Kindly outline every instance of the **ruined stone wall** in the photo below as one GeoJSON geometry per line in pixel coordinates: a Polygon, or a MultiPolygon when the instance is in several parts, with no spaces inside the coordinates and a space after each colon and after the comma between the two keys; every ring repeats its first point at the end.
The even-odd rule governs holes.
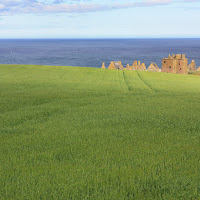
{"type": "Polygon", "coordinates": [[[183,60],[178,60],[177,72],[175,73],[186,74],[188,73],[188,59],[181,59],[183,60]]]}
{"type": "Polygon", "coordinates": [[[186,59],[184,53],[181,58],[181,54],[177,54],[176,56],[174,55],[170,56],[170,54],[168,58],[162,59],[162,72],[170,73],[174,73],[187,74],[188,72],[188,59],[186,59]]]}
{"type": "Polygon", "coordinates": [[[134,64],[133,62],[132,66],[127,65],[130,66],[125,69],[129,70],[138,70],[142,71],[146,70],[146,67],[144,63],[140,64],[142,63],[139,61],[134,61],[134,64]]]}
{"type": "Polygon", "coordinates": [[[123,69],[123,65],[122,65],[121,61],[114,61],[116,62],[112,61],[111,62],[108,68],[109,69],[121,69],[122,70],[123,69]]]}
{"type": "Polygon", "coordinates": [[[177,60],[177,66],[176,73],[182,74],[186,73],[184,71],[184,61],[182,60],[177,60]]]}
{"type": "Polygon", "coordinates": [[[159,72],[161,71],[158,66],[154,63],[151,63],[147,70],[150,71],[158,71],[156,72],[160,71],[159,72]]]}
{"type": "Polygon", "coordinates": [[[191,60],[193,61],[188,65],[188,71],[196,71],[196,67],[195,60],[191,60]]]}
{"type": "Polygon", "coordinates": [[[188,74],[188,59],[184,59],[183,62],[184,60],[183,67],[183,72],[184,74],[188,74]]]}
{"type": "Polygon", "coordinates": [[[142,70],[146,70],[146,67],[145,63],[142,63],[142,70]]]}
{"type": "Polygon", "coordinates": [[[129,69],[132,70],[136,70],[137,68],[137,64],[138,66],[137,61],[133,61],[135,62],[132,64],[132,67],[131,65],[129,69]]]}
{"type": "Polygon", "coordinates": [[[111,62],[108,68],[109,69],[116,69],[114,63],[115,62],[111,62]]]}
{"type": "Polygon", "coordinates": [[[103,69],[107,68],[105,67],[105,63],[103,61],[102,65],[102,69],[103,69]]]}
{"type": "Polygon", "coordinates": [[[174,66],[175,68],[173,61],[173,59],[163,59],[162,62],[162,72],[170,73],[174,73],[174,66]]]}

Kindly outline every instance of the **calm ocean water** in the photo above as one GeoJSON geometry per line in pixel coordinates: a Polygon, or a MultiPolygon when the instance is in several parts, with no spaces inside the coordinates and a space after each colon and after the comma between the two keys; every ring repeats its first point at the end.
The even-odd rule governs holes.
{"type": "Polygon", "coordinates": [[[124,66],[128,63],[132,64],[135,60],[139,60],[149,66],[151,62],[155,62],[161,68],[161,59],[168,56],[168,54],[181,54],[185,53],[187,58],[189,58],[189,62],[194,59],[196,62],[197,66],[200,66],[200,39],[56,39],[48,39],[44,40],[0,40],[0,64],[26,64],[49,65],[75,66],[92,67],[100,68],[103,62],[105,62],[107,67],[111,61],[121,61],[124,66]]]}

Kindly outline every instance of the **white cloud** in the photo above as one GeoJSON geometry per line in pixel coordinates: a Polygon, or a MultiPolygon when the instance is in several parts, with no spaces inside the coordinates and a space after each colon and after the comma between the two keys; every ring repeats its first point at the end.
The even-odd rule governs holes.
{"type": "Polygon", "coordinates": [[[58,13],[89,12],[93,12],[105,10],[119,9],[130,8],[139,7],[143,7],[162,6],[170,4],[174,2],[173,0],[151,0],[141,1],[133,3],[117,3],[119,4],[113,3],[102,4],[98,3],[91,3],[92,1],[87,0],[83,1],[79,0],[67,1],[68,2],[61,0],[47,1],[33,0],[0,0],[0,15],[8,15],[26,13],[58,13]]]}
{"type": "Polygon", "coordinates": [[[0,10],[5,8],[6,7],[2,4],[0,4],[0,10]]]}

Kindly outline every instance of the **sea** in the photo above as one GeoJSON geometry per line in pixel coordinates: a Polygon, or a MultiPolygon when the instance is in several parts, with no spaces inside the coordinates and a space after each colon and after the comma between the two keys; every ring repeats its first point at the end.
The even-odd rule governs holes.
{"type": "Polygon", "coordinates": [[[75,66],[101,68],[103,61],[107,68],[111,61],[122,61],[123,67],[127,64],[131,64],[136,60],[140,61],[145,63],[147,67],[152,63],[156,63],[161,69],[161,62],[162,58],[168,57],[169,54],[185,54],[189,61],[195,60],[197,66],[200,66],[200,39],[0,39],[0,64],[27,64],[42,65],[65,66],[75,66]]]}

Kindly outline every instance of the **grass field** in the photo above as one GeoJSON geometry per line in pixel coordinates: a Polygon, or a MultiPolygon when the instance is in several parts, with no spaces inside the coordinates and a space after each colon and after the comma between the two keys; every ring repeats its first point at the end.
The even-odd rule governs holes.
{"type": "Polygon", "coordinates": [[[109,70],[90,68],[13,65],[0,65],[0,199],[22,200],[27,199],[88,199],[97,200],[101,199],[114,200],[131,199],[142,200],[161,199],[172,200],[176,199],[187,200],[200,200],[200,76],[183,75],[148,72],[109,70]]]}

